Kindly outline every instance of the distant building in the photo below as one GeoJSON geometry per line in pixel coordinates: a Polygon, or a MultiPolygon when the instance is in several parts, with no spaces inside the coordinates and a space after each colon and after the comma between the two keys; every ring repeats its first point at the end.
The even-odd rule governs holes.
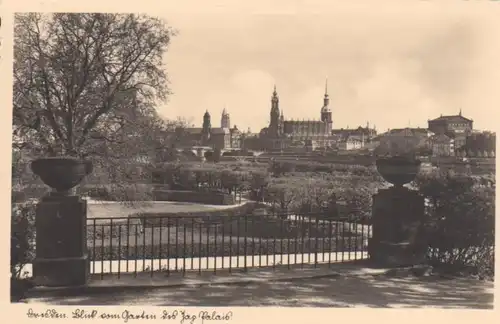
{"type": "Polygon", "coordinates": [[[320,120],[285,120],[284,113],[279,107],[279,98],[275,86],[271,101],[270,122],[269,126],[261,130],[260,135],[262,142],[263,148],[270,150],[282,149],[293,146],[326,147],[331,146],[335,139],[331,136],[332,124],[332,112],[329,106],[329,96],[325,85],[325,93],[322,107],[320,111],[320,120]]]}
{"type": "Polygon", "coordinates": [[[185,146],[206,146],[215,149],[241,148],[241,133],[236,126],[230,129],[230,116],[224,108],[221,118],[221,127],[212,128],[211,123],[211,117],[208,111],[206,111],[203,117],[203,122],[202,127],[180,128],[176,130],[177,134],[178,144],[185,146]]]}
{"type": "Polygon", "coordinates": [[[376,141],[380,143],[376,149],[376,151],[380,153],[393,151],[394,152],[408,152],[409,148],[425,149],[431,147],[431,137],[436,134],[424,128],[411,128],[407,128],[393,129],[376,137],[376,141]]]}
{"type": "Polygon", "coordinates": [[[458,149],[457,155],[464,157],[496,157],[496,133],[487,131],[481,131],[479,132],[474,132],[467,136],[465,145],[464,145],[458,149]]]}
{"type": "Polygon", "coordinates": [[[363,148],[365,144],[364,136],[356,135],[349,135],[344,138],[341,139],[337,144],[337,146],[339,150],[355,150],[363,148]]]}
{"type": "Polygon", "coordinates": [[[443,134],[453,139],[455,148],[458,149],[464,145],[466,141],[467,136],[471,134],[473,129],[473,120],[466,118],[462,116],[462,112],[461,109],[458,115],[442,116],[432,120],[428,120],[428,129],[436,134],[443,134]]]}
{"type": "Polygon", "coordinates": [[[455,155],[454,148],[454,139],[447,136],[448,135],[442,134],[438,134],[436,135],[435,135],[430,138],[430,142],[432,150],[432,155],[436,157],[449,156],[453,156],[455,155]]]}
{"type": "Polygon", "coordinates": [[[335,129],[332,130],[332,135],[335,140],[337,148],[341,150],[351,150],[365,148],[366,144],[371,143],[373,139],[377,136],[377,132],[375,128],[370,128],[369,123],[367,123],[366,127],[359,126],[358,128],[351,129],[347,128],[335,129]]]}

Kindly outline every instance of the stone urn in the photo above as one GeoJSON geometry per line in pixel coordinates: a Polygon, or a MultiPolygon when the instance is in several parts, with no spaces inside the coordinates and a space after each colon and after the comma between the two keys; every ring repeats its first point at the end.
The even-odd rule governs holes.
{"type": "Polygon", "coordinates": [[[392,156],[390,157],[386,157],[380,158],[376,160],[376,164],[377,170],[382,177],[388,182],[392,184],[397,187],[400,187],[414,180],[420,169],[421,161],[417,159],[411,157],[401,156],[392,156]]]}
{"type": "Polygon", "coordinates": [[[93,166],[91,161],[79,159],[71,157],[49,157],[34,160],[31,164],[31,168],[34,173],[39,176],[44,183],[53,189],[55,194],[60,195],[69,195],[71,190],[81,182],[85,176],[92,172],[93,166]]]}

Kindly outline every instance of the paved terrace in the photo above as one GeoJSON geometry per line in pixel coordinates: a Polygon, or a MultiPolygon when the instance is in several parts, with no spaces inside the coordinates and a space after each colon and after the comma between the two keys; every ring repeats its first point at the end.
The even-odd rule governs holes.
{"type": "Polygon", "coordinates": [[[94,280],[84,291],[50,290],[39,289],[32,292],[26,302],[65,305],[118,305],[181,306],[271,306],[300,307],[350,307],[391,308],[456,308],[489,309],[493,308],[493,283],[463,278],[446,278],[435,276],[415,277],[407,270],[403,269],[392,273],[385,269],[374,269],[358,264],[336,264],[329,267],[325,266],[287,269],[283,266],[276,269],[254,269],[247,272],[237,271],[230,274],[226,270],[216,273],[204,272],[200,275],[189,273],[185,276],[173,275],[166,277],[159,275],[152,277],[146,272],[137,276],[127,275],[119,278],[110,275],[101,280],[94,280]]]}

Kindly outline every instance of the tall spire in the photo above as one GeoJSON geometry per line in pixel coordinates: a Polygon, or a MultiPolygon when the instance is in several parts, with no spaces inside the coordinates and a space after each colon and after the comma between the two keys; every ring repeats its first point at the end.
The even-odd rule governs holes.
{"type": "Polygon", "coordinates": [[[459,116],[462,116],[462,108],[460,108],[459,112],[459,116]]]}
{"type": "Polygon", "coordinates": [[[328,97],[328,79],[326,76],[325,85],[325,98],[328,97]]]}
{"type": "Polygon", "coordinates": [[[328,79],[326,78],[325,82],[325,86],[324,103],[321,111],[324,112],[330,111],[329,110],[329,103],[328,86],[328,79]]]}
{"type": "Polygon", "coordinates": [[[275,96],[276,98],[277,94],[276,83],[274,86],[273,96],[275,96]]]}

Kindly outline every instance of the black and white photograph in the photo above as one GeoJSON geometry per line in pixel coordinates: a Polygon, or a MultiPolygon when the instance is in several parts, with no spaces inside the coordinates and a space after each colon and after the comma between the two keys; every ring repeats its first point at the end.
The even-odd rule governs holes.
{"type": "Polygon", "coordinates": [[[70,312],[72,318],[142,320],[181,316],[175,307],[205,307],[208,311],[195,313],[201,324],[229,323],[235,313],[226,307],[494,309],[496,131],[500,74],[498,67],[500,30],[496,1],[460,1],[448,7],[432,1],[408,1],[377,7],[367,1],[333,2],[276,1],[270,4],[235,1],[217,5],[190,0],[171,11],[168,5],[148,6],[141,12],[110,5],[107,10],[62,11],[48,2],[44,10],[8,11],[12,25],[12,114],[10,253],[10,304],[28,304],[27,318],[57,317],[55,306],[171,306],[171,314],[102,313],[82,310],[70,312]]]}

